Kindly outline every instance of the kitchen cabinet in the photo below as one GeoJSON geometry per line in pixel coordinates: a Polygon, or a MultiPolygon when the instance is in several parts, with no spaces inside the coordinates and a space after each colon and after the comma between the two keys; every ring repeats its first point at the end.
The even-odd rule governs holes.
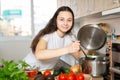
{"type": "MultiPolygon", "coordinates": [[[[71,3],[72,0],[57,0],[57,6],[58,8],[62,6],[67,6],[71,7],[72,4],[71,3]]],[[[75,1],[76,1],[77,0],[75,0],[75,1]]]]}
{"type": "Polygon", "coordinates": [[[103,10],[103,6],[102,8],[103,4],[103,1],[105,0],[58,0],[58,7],[65,5],[65,6],[69,6],[73,11],[75,15],[75,18],[77,18],[89,15],[95,13],[99,12],[103,10]]]}
{"type": "Polygon", "coordinates": [[[78,9],[77,5],[76,7],[77,3],[78,0],[58,0],[57,2],[58,6],[57,4],[58,7],[65,6],[69,6],[73,11],[75,16],[77,16],[77,9],[78,11],[77,7],[78,9]]]}
{"type": "Polygon", "coordinates": [[[75,18],[78,18],[86,16],[100,12],[104,11],[105,10],[111,9],[116,7],[120,7],[120,0],[58,0],[58,7],[63,6],[63,5],[71,7],[71,8],[73,11],[75,15],[75,18]]]}
{"type": "Polygon", "coordinates": [[[120,0],[104,0],[104,4],[103,8],[104,6],[104,10],[112,9],[113,8],[120,7],[120,0]]]}
{"type": "Polygon", "coordinates": [[[113,80],[119,80],[120,79],[119,74],[120,76],[120,71],[119,67],[120,67],[118,64],[120,64],[120,61],[119,56],[120,56],[119,52],[119,48],[118,47],[116,47],[120,45],[120,41],[115,39],[111,38],[110,45],[110,79],[113,80]],[[116,66],[116,64],[117,64],[117,65],[116,66]]]}
{"type": "Polygon", "coordinates": [[[65,1],[63,0],[57,0],[57,7],[63,6],[65,3],[65,1]]]}
{"type": "Polygon", "coordinates": [[[76,17],[78,13],[78,10],[77,12],[78,9],[78,5],[77,7],[78,2],[77,4],[78,0],[71,0],[71,5],[70,6],[74,13],[75,18],[76,17]]]}
{"type": "Polygon", "coordinates": [[[85,16],[96,13],[101,12],[103,9],[102,5],[103,7],[103,1],[105,0],[76,0],[78,1],[77,4],[78,2],[77,8],[78,6],[78,10],[76,11],[78,11],[78,15],[75,17],[81,17],[85,16]]]}
{"type": "Polygon", "coordinates": [[[83,16],[87,15],[88,9],[89,8],[88,5],[88,0],[59,0],[57,1],[58,7],[63,6],[69,6],[73,11],[75,16],[76,17],[74,18],[83,16]]]}
{"type": "Polygon", "coordinates": [[[105,3],[103,2],[107,0],[94,0],[93,4],[94,2],[93,6],[94,4],[93,8],[94,7],[91,13],[91,14],[100,12],[104,10],[103,4],[105,3]]]}
{"type": "Polygon", "coordinates": [[[76,14],[78,14],[74,17],[76,18],[83,17],[81,16],[86,16],[88,13],[87,9],[88,11],[88,0],[77,0],[77,6],[76,4],[77,12],[76,14]]]}

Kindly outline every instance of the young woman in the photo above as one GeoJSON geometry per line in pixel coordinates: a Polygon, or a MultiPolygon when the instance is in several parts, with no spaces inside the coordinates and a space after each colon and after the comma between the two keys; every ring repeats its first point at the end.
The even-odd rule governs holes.
{"type": "Polygon", "coordinates": [[[26,56],[24,60],[29,64],[33,66],[34,65],[40,68],[40,70],[52,69],[58,61],[59,60],[61,56],[69,54],[73,55],[77,60],[77,57],[79,57],[80,53],[79,54],[80,48],[80,41],[73,41],[73,39],[71,37],[71,31],[74,25],[74,16],[73,12],[70,8],[66,6],[61,6],[63,7],[58,8],[54,15],[53,16],[49,21],[47,25],[46,25],[44,29],[40,30],[40,31],[35,37],[33,40],[31,45],[32,53],[30,53],[30,54],[26,56]]]}

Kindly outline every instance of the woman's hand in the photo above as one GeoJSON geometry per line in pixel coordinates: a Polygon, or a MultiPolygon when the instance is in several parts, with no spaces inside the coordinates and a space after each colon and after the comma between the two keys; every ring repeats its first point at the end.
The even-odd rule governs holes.
{"type": "Polygon", "coordinates": [[[80,49],[80,41],[75,41],[69,45],[68,48],[69,53],[71,53],[78,52],[80,49]]]}

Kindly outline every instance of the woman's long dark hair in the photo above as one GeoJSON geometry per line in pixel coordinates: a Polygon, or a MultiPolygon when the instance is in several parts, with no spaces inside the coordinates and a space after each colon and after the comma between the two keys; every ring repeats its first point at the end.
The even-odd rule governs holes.
{"type": "Polygon", "coordinates": [[[40,38],[46,34],[52,33],[53,32],[57,30],[57,24],[56,20],[58,15],[61,11],[67,11],[71,12],[73,19],[73,21],[71,29],[65,33],[67,34],[71,33],[71,31],[74,25],[74,14],[72,10],[70,10],[72,9],[67,6],[63,6],[59,8],[58,8],[54,15],[49,21],[47,25],[45,26],[46,27],[39,31],[39,32],[35,37],[32,42],[31,45],[32,52],[34,53],[37,45],[40,38]]]}

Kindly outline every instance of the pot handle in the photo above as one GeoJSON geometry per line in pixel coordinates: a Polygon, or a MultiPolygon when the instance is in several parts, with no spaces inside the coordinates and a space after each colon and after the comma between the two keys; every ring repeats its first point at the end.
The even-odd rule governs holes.
{"type": "Polygon", "coordinates": [[[79,58],[79,63],[81,66],[83,59],[83,58],[79,58]]]}

